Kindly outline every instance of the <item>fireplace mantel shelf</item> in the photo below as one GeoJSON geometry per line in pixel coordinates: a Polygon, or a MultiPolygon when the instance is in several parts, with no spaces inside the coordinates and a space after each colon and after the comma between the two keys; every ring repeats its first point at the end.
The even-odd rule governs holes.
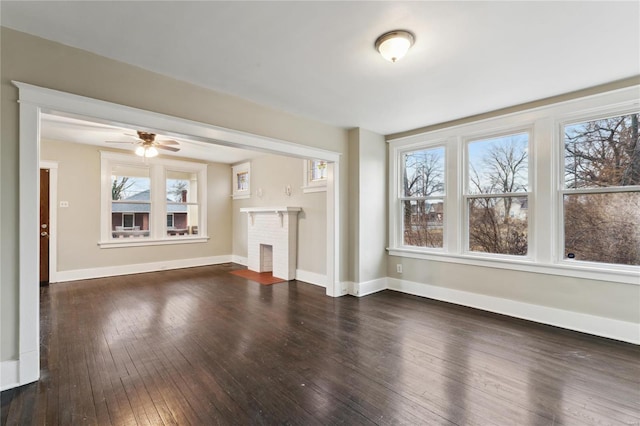
{"type": "Polygon", "coordinates": [[[303,210],[299,207],[251,207],[247,208],[241,208],[239,212],[248,213],[251,220],[252,226],[255,222],[254,214],[264,214],[271,213],[280,215],[280,222],[282,227],[284,223],[283,218],[284,214],[296,214],[303,210]]]}

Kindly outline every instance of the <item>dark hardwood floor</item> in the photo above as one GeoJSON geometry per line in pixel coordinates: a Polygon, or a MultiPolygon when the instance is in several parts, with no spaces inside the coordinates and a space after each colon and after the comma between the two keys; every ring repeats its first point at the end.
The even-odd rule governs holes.
{"type": "Polygon", "coordinates": [[[352,297],[328,298],[320,287],[294,281],[266,287],[227,273],[238,266],[222,265],[51,285],[41,291],[42,377],[39,382],[2,393],[2,424],[95,425],[283,424],[530,425],[624,425],[640,423],[640,347],[385,290],[360,299],[352,297]]]}

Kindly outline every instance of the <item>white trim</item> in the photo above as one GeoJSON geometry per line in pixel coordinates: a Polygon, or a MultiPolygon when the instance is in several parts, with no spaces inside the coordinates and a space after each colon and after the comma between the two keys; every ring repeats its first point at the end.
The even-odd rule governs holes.
{"type": "Polygon", "coordinates": [[[0,392],[14,387],[19,386],[19,361],[15,360],[9,360],[0,362],[0,392]]]}
{"type": "Polygon", "coordinates": [[[247,266],[248,262],[248,258],[246,257],[235,255],[231,255],[231,262],[234,263],[244,266],[247,266]]]}
{"type": "Polygon", "coordinates": [[[102,241],[98,242],[98,246],[103,249],[146,246],[165,245],[185,244],[196,243],[205,243],[211,238],[206,236],[195,236],[191,237],[179,236],[174,237],[167,237],[159,239],[151,239],[147,237],[141,238],[132,238],[114,239],[107,241],[102,241]]]}
{"type": "Polygon", "coordinates": [[[633,267],[626,268],[622,266],[605,268],[601,265],[592,266],[586,262],[570,261],[575,263],[570,266],[569,261],[556,264],[535,262],[528,259],[503,256],[495,256],[490,259],[483,255],[442,253],[432,252],[428,253],[418,250],[399,248],[388,248],[388,255],[418,259],[496,268],[553,275],[567,276],[602,281],[640,285],[640,275],[637,268],[633,267]]]}
{"type": "Polygon", "coordinates": [[[50,209],[49,216],[49,283],[55,283],[57,278],[57,227],[58,203],[58,162],[55,161],[41,160],[39,166],[40,169],[49,169],[49,189],[50,187],[49,198],[50,209]]]}
{"type": "Polygon", "coordinates": [[[387,289],[388,285],[387,283],[388,277],[384,277],[360,283],[352,282],[350,288],[349,294],[353,296],[360,297],[366,296],[387,289]]]}
{"type": "Polygon", "coordinates": [[[388,289],[405,293],[461,305],[554,326],[640,345],[640,324],[591,315],[538,305],[442,287],[414,282],[393,278],[388,278],[388,289]]]}
{"type": "Polygon", "coordinates": [[[327,277],[326,275],[308,271],[296,269],[296,280],[323,287],[327,288],[326,287],[327,277]]]}
{"type": "Polygon", "coordinates": [[[128,127],[142,127],[156,129],[167,133],[186,135],[200,141],[245,149],[250,149],[303,158],[317,158],[329,161],[329,170],[336,169],[335,178],[328,182],[327,209],[327,274],[330,279],[327,288],[327,294],[332,296],[341,284],[339,280],[340,260],[339,254],[340,235],[339,231],[340,215],[338,170],[341,154],[336,152],[180,118],[18,82],[11,81],[19,90],[19,237],[18,242],[20,255],[18,277],[19,313],[18,324],[18,353],[20,364],[19,386],[39,379],[39,293],[38,278],[39,245],[38,219],[40,131],[40,113],[44,112],[86,117],[103,122],[128,127]]]}
{"type": "Polygon", "coordinates": [[[58,271],[58,282],[64,282],[107,277],[142,273],[155,272],[166,270],[178,269],[221,264],[231,262],[231,255],[223,255],[221,256],[215,256],[186,259],[181,259],[135,264],[121,265],[93,268],[62,271],[58,271]]]}
{"type": "Polygon", "coordinates": [[[40,239],[39,224],[39,207],[40,185],[39,177],[40,129],[40,118],[41,110],[38,106],[20,103],[19,108],[19,218],[19,269],[18,352],[19,370],[18,385],[23,385],[38,380],[40,376],[39,361],[40,340],[39,307],[40,302],[39,291],[39,243],[40,239]],[[32,368],[34,357],[36,361],[35,368],[32,368]]]}
{"type": "Polygon", "coordinates": [[[326,192],[327,190],[326,184],[325,186],[302,186],[301,188],[303,191],[303,193],[307,193],[326,192]]]}

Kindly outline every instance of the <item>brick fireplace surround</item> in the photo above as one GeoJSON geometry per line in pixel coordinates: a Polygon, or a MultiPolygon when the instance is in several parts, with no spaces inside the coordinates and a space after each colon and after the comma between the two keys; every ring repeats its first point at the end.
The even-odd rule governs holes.
{"type": "Polygon", "coordinates": [[[298,214],[302,209],[298,207],[256,207],[254,208],[243,208],[239,210],[248,214],[248,223],[247,265],[248,269],[257,272],[265,272],[272,271],[272,276],[286,280],[292,280],[296,278],[297,254],[297,224],[298,214]]]}

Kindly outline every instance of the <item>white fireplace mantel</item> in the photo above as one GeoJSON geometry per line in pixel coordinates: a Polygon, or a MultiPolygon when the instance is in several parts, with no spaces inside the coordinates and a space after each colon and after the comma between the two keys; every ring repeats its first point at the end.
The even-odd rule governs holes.
{"type": "Polygon", "coordinates": [[[295,279],[297,246],[297,214],[303,210],[299,207],[252,207],[248,208],[241,208],[240,211],[248,214],[250,220],[248,220],[247,265],[248,269],[257,272],[265,272],[272,271],[273,276],[287,280],[295,279]]]}
{"type": "Polygon", "coordinates": [[[270,213],[279,214],[281,221],[281,227],[283,224],[283,214],[296,214],[302,210],[300,207],[250,207],[248,208],[241,208],[239,212],[248,213],[252,226],[255,222],[255,214],[261,214],[270,213]]]}

